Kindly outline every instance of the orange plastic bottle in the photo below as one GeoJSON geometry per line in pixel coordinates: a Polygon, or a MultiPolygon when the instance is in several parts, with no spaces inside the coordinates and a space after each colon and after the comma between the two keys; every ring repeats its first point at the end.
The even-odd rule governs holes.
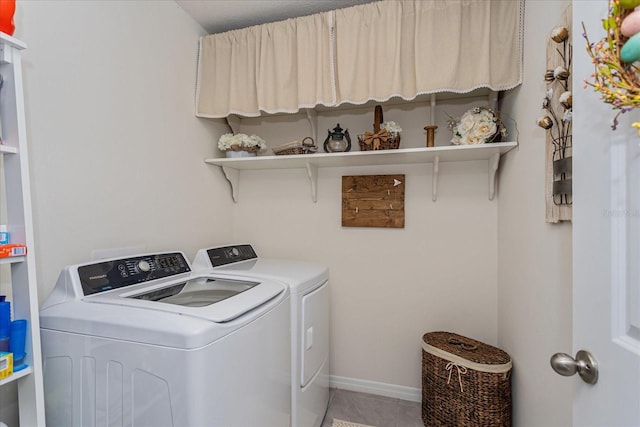
{"type": "Polygon", "coordinates": [[[5,33],[9,35],[13,35],[15,28],[13,19],[16,5],[15,0],[0,0],[0,31],[5,33]]]}

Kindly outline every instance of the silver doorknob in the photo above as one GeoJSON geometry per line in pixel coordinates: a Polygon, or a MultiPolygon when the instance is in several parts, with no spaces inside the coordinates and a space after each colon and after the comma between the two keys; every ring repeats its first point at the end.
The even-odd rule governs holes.
{"type": "Polygon", "coordinates": [[[564,353],[557,353],[552,356],[550,360],[551,366],[556,373],[565,376],[571,376],[578,373],[584,382],[591,384],[596,384],[598,377],[598,367],[597,362],[591,353],[585,350],[581,350],[576,353],[575,359],[569,355],[564,353]]]}

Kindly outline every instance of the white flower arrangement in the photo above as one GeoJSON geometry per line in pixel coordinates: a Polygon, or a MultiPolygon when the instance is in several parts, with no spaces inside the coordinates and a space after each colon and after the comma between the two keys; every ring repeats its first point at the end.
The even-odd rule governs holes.
{"type": "Polygon", "coordinates": [[[222,151],[227,151],[231,150],[236,151],[241,151],[256,152],[266,148],[266,142],[261,138],[255,135],[237,134],[228,133],[220,136],[218,143],[218,148],[222,151]]]}
{"type": "Polygon", "coordinates": [[[388,133],[397,133],[402,132],[402,128],[395,122],[393,121],[390,121],[382,123],[381,128],[382,129],[386,129],[388,133]]]}
{"type": "Polygon", "coordinates": [[[450,141],[455,145],[468,145],[483,144],[488,142],[492,142],[499,137],[504,138],[507,133],[498,115],[490,107],[476,107],[467,111],[458,119],[450,119],[449,126],[453,133],[453,137],[450,141]]]}

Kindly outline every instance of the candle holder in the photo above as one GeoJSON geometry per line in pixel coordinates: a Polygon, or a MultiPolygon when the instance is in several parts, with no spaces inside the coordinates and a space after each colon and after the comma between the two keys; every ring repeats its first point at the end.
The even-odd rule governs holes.
{"type": "Polygon", "coordinates": [[[435,145],[435,130],[436,130],[438,126],[436,125],[430,125],[423,128],[427,132],[426,141],[426,146],[429,147],[434,147],[435,145]]]}

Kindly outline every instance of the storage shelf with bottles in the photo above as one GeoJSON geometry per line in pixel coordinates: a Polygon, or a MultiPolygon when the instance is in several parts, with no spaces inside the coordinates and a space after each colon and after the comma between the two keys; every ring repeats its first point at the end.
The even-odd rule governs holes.
{"type": "MultiPolygon", "coordinates": [[[[2,172],[4,177],[3,211],[6,207],[6,217],[1,221],[8,226],[9,243],[19,243],[30,249],[35,247],[32,212],[27,141],[27,128],[24,107],[22,68],[22,51],[27,47],[24,43],[11,36],[0,32],[0,74],[2,78],[0,89],[0,105],[2,137],[0,144],[0,156],[3,162],[2,172]]],[[[12,257],[0,257],[0,265],[7,266],[10,271],[10,298],[12,313],[12,320],[26,320],[24,364],[27,366],[0,380],[0,388],[10,383],[17,383],[19,418],[20,425],[37,426],[45,426],[43,376],[41,352],[35,257],[31,249],[22,254],[15,252],[12,257]]]]}

